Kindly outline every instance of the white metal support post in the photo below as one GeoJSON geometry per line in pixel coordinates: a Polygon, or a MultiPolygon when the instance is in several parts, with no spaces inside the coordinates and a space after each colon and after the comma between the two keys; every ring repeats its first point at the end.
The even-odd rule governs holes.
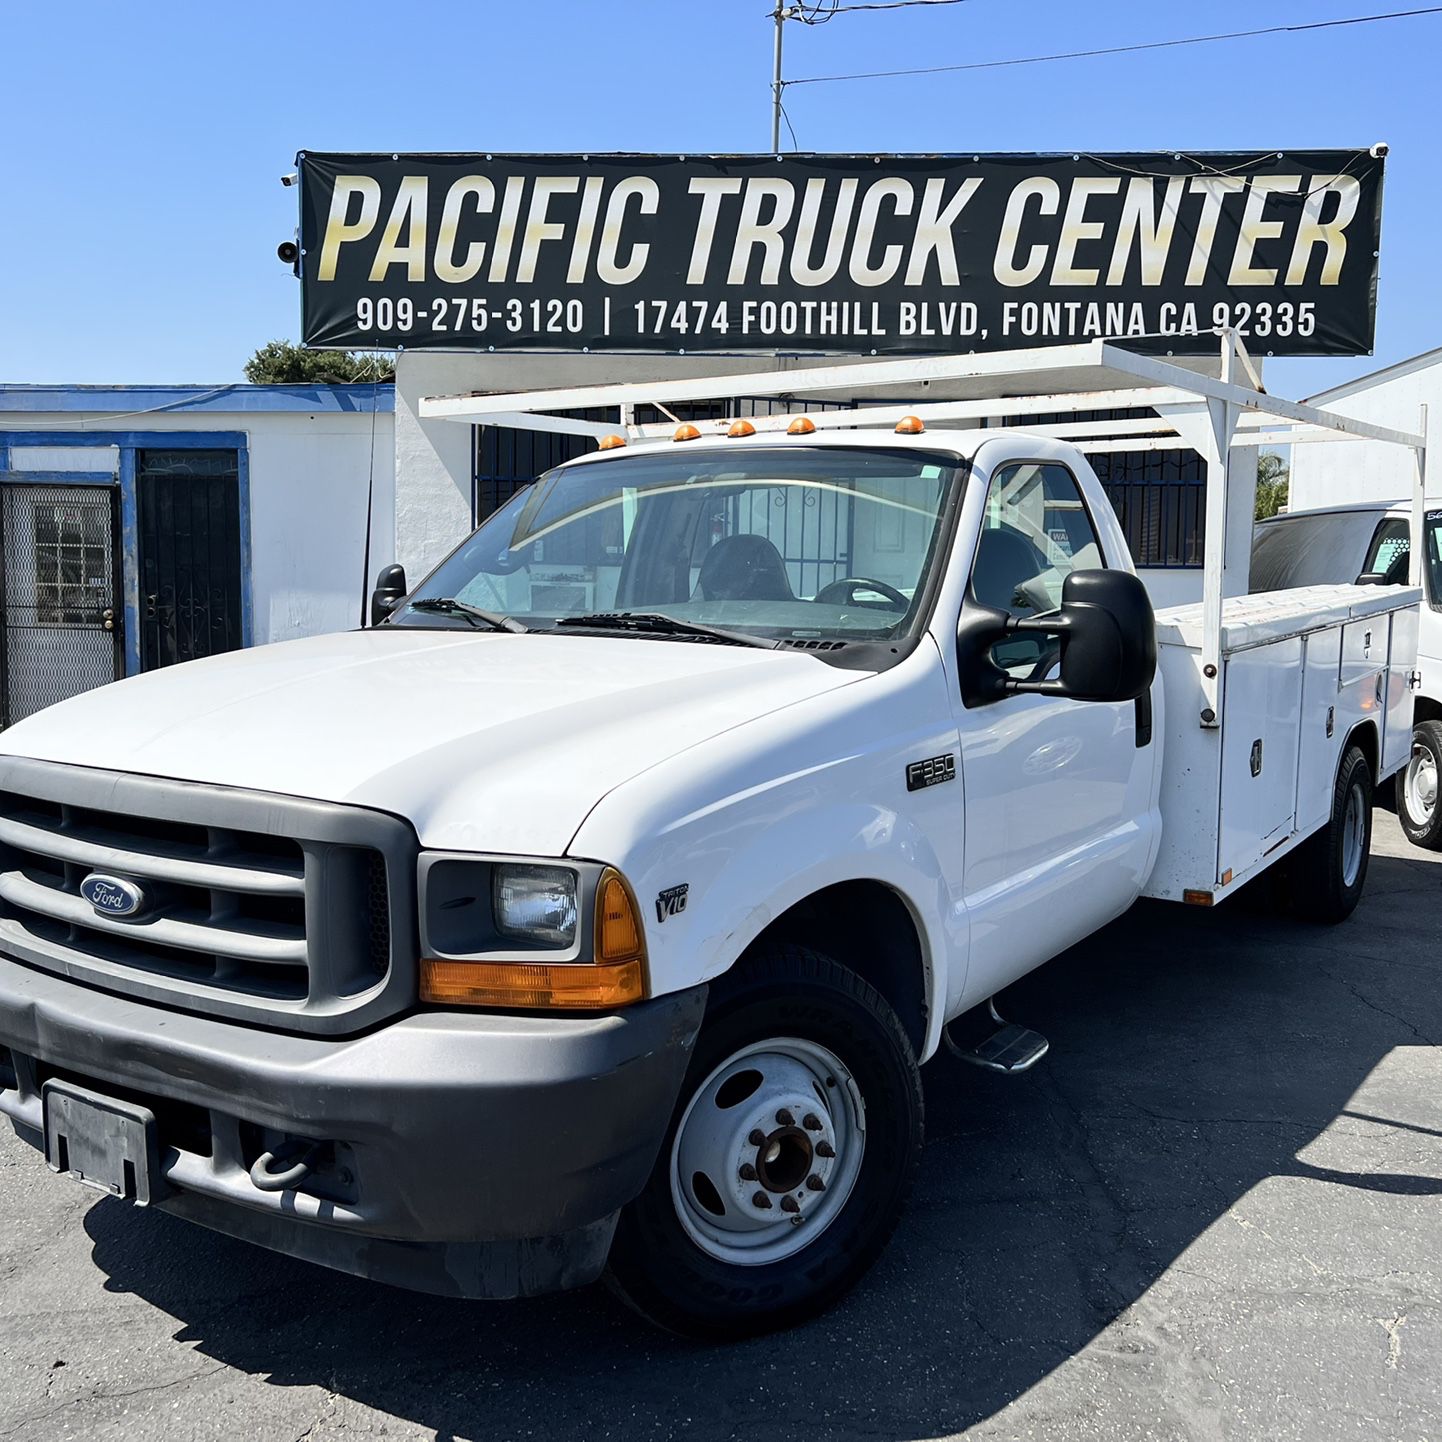
{"type": "Polygon", "coordinates": [[[1425,532],[1423,520],[1427,497],[1427,462],[1429,456],[1442,455],[1442,435],[1436,434],[1435,429],[1442,416],[1434,420],[1433,408],[1424,403],[1420,408],[1419,429],[1422,445],[1413,448],[1414,466],[1413,494],[1410,522],[1410,549],[1409,584],[1416,586],[1423,585],[1425,532]]]}

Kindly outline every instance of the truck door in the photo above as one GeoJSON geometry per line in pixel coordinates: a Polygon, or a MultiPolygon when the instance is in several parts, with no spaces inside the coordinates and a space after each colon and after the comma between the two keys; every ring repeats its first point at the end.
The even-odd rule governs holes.
{"type": "MultiPolygon", "coordinates": [[[[1139,895],[1156,828],[1149,706],[1084,702],[1025,693],[967,710],[957,698],[964,786],[965,826],[964,892],[971,920],[970,988],[983,981],[992,992],[1120,913],[1139,895]]],[[[969,589],[977,602],[1021,617],[1056,609],[1069,572],[1118,563],[1123,545],[1116,525],[1095,525],[1075,475],[1057,462],[1004,462],[991,473],[971,566],[969,589]]],[[[1046,638],[1017,637],[995,647],[992,658],[1014,676],[1042,680],[1057,661],[1046,638]]]]}

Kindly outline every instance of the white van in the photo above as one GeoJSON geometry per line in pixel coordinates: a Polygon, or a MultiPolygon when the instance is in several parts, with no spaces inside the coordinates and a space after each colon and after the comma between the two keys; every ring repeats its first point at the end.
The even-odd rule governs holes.
{"type": "MultiPolygon", "coordinates": [[[[1350,581],[1366,584],[1399,584],[1407,581],[1410,559],[1410,501],[1368,502],[1283,514],[1259,523],[1254,534],[1250,589],[1255,593],[1350,581]]],[[[1413,842],[1429,849],[1442,850],[1442,809],[1438,805],[1438,780],[1442,762],[1442,508],[1427,508],[1423,524],[1424,550],[1418,648],[1420,684],[1414,699],[1414,732],[1411,758],[1396,782],[1396,806],[1404,831],[1413,842]]]]}

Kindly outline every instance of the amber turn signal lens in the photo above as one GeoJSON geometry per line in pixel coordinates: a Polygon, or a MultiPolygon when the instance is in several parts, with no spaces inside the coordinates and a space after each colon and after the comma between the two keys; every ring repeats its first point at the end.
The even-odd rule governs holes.
{"type": "Polygon", "coordinates": [[[756,434],[756,428],[750,421],[743,419],[737,419],[730,427],[727,433],[729,437],[736,438],[748,437],[756,434]]]}
{"type": "Polygon", "coordinates": [[[426,1003],[507,1009],[612,1009],[640,1000],[645,996],[645,967],[640,957],[616,964],[485,962],[443,960],[427,958],[421,961],[420,998],[426,1003]]]}
{"type": "Polygon", "coordinates": [[[644,960],[645,949],[635,905],[628,888],[618,872],[609,869],[603,874],[598,888],[595,917],[595,955],[598,963],[614,964],[632,960],[644,960]]]}
{"type": "Polygon", "coordinates": [[[809,417],[801,416],[793,420],[788,427],[788,434],[795,435],[813,434],[816,429],[815,423],[809,417]]]}
{"type": "Polygon", "coordinates": [[[695,425],[687,423],[678,426],[673,435],[673,441],[687,441],[700,438],[701,432],[695,425]]]}
{"type": "Polygon", "coordinates": [[[897,434],[911,435],[923,433],[926,427],[919,417],[912,415],[908,415],[899,420],[894,429],[897,434]]]}
{"type": "Polygon", "coordinates": [[[623,447],[627,444],[626,437],[616,434],[608,434],[599,440],[599,449],[603,451],[623,447]]]}

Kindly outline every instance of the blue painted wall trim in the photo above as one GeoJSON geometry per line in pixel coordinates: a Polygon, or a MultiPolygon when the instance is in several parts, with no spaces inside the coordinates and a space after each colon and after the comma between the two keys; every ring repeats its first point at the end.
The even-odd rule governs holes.
{"type": "Polygon", "coordinates": [[[124,561],[122,577],[123,610],[125,631],[124,639],[127,677],[141,673],[140,632],[140,573],[138,535],[138,510],[135,481],[135,448],[128,447],[121,450],[119,474],[121,498],[121,526],[124,561]]]}
{"type": "Polygon", "coordinates": [[[107,411],[125,417],[139,412],[204,413],[323,412],[367,415],[373,410],[386,414],[394,410],[394,384],[362,383],[332,386],[322,385],[122,386],[0,384],[0,414],[91,412],[101,421],[107,411]]]}
{"type": "Polygon", "coordinates": [[[247,448],[241,447],[238,452],[238,517],[239,521],[242,647],[250,647],[254,642],[249,466],[247,448]]]}
{"type": "Polygon", "coordinates": [[[185,448],[240,448],[248,445],[248,436],[246,432],[144,431],[97,431],[77,432],[3,431],[8,450],[25,447],[116,447],[180,449],[185,448]]]}

